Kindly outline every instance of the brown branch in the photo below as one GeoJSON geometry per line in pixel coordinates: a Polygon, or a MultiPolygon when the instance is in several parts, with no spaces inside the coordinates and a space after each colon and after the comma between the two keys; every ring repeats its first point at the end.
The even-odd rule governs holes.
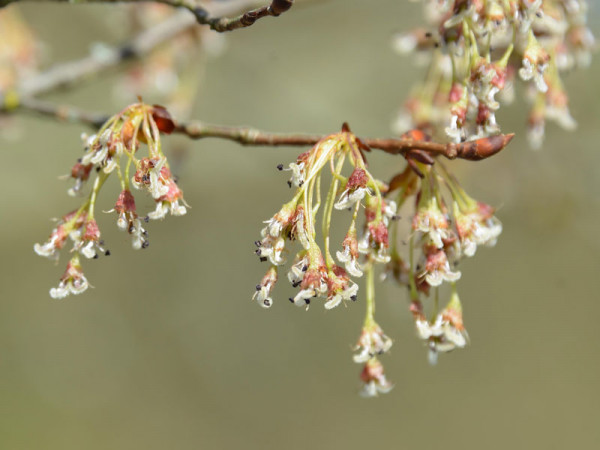
{"type": "MultiPolygon", "coordinates": [[[[276,17],[290,9],[295,0],[273,0],[269,5],[251,10],[232,18],[224,17],[211,17],[211,13],[205,8],[197,4],[195,0],[82,0],[77,3],[131,3],[152,2],[165,4],[176,8],[180,7],[186,9],[193,14],[198,24],[210,26],[211,29],[218,32],[224,32],[246,27],[253,25],[257,20],[268,16],[272,16],[276,17]]],[[[0,8],[8,5],[12,3],[21,2],[27,0],[0,0],[0,8]]],[[[49,2],[67,2],[72,3],[72,0],[28,0],[26,1],[49,2]]]]}
{"type": "MultiPolygon", "coordinates": [[[[515,134],[504,134],[457,144],[452,143],[444,144],[423,140],[418,140],[407,138],[360,138],[370,148],[378,149],[390,154],[405,154],[412,150],[421,150],[433,155],[439,155],[451,159],[459,158],[474,161],[485,159],[501,151],[513,138],[515,134]]],[[[298,134],[282,134],[265,132],[254,128],[244,127],[230,127],[206,124],[198,121],[178,123],[174,131],[194,139],[198,139],[210,137],[231,140],[247,146],[311,146],[326,136],[320,135],[298,134]]]]}
{"type": "MultiPolygon", "coordinates": [[[[389,154],[398,155],[404,155],[417,149],[433,156],[443,156],[449,159],[458,158],[473,161],[485,159],[501,151],[513,138],[514,134],[499,135],[458,144],[451,143],[445,144],[410,138],[372,138],[360,139],[371,148],[381,150],[389,154]]],[[[284,134],[267,132],[249,127],[239,127],[208,124],[200,121],[178,122],[173,133],[185,135],[192,139],[217,138],[233,141],[246,146],[313,146],[327,135],[301,134],[284,134]]],[[[58,106],[54,104],[34,99],[23,99],[19,105],[19,109],[32,112],[63,121],[85,124],[94,128],[98,128],[110,117],[103,114],[87,112],[71,106],[58,106]]]]}
{"type": "Polygon", "coordinates": [[[270,5],[261,7],[244,13],[236,17],[232,18],[221,17],[219,18],[210,18],[209,13],[203,8],[199,7],[191,9],[199,23],[209,25],[211,29],[220,32],[224,32],[246,27],[253,25],[259,19],[269,16],[278,16],[292,7],[294,0],[273,0],[270,5]]]}

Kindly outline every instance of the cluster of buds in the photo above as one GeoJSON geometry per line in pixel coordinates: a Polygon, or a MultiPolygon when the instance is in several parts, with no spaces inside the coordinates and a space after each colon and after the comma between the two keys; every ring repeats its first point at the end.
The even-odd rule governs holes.
{"type": "Polygon", "coordinates": [[[52,298],[62,298],[70,294],[79,294],[85,291],[89,285],[80,265],[80,255],[88,259],[97,259],[101,254],[110,255],[109,251],[104,249],[99,227],[95,218],[96,201],[102,187],[112,173],[117,173],[122,188],[113,209],[107,212],[117,214],[117,227],[131,235],[133,249],[139,249],[148,247],[147,233],[141,224],[152,219],[163,219],[166,214],[181,215],[186,214],[186,205],[183,196],[170,171],[167,159],[162,150],[160,133],[172,133],[175,126],[168,112],[162,107],[138,103],[128,107],[108,120],[93,136],[84,136],[84,155],[72,166],[70,177],[75,183],[67,192],[72,196],[83,196],[83,190],[91,174],[95,174],[93,186],[80,207],[64,216],[58,223],[45,243],[35,244],[34,249],[38,255],[58,260],[60,250],[64,247],[68,240],[72,241],[72,257],[58,287],[50,290],[52,298]],[[134,188],[148,192],[155,202],[156,209],[143,217],[138,216],[134,197],[130,188],[132,184],[134,188]],[[143,143],[149,152],[146,156],[138,155],[143,143]],[[132,168],[135,174],[130,178],[132,168]]]}
{"type": "Polygon", "coordinates": [[[433,31],[419,29],[397,37],[395,47],[402,52],[416,52],[421,58],[431,49],[427,77],[414,91],[396,124],[399,134],[412,127],[426,130],[437,139],[459,142],[500,134],[500,128],[496,120],[496,112],[501,106],[496,97],[507,104],[513,97],[516,77],[524,81],[532,104],[528,122],[528,137],[532,148],[539,148],[543,141],[545,122],[549,118],[568,130],[577,126],[569,111],[567,94],[564,89],[559,72],[576,67],[589,65],[594,44],[594,37],[586,26],[587,5],[585,0],[488,0],[484,2],[473,0],[424,0],[429,25],[433,31]]]}

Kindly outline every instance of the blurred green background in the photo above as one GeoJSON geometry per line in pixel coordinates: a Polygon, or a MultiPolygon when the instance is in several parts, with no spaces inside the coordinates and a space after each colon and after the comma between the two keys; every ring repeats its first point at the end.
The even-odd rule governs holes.
{"type": "MultiPolygon", "coordinates": [[[[172,139],[165,145],[188,145],[189,155],[177,171],[191,209],[186,216],[149,224],[150,248],[134,253],[127,236],[116,231],[113,215],[100,216],[99,224],[113,256],[85,263],[85,271],[95,290],[56,302],[47,293],[62,273],[65,258],[56,266],[33,253],[33,244],[45,240],[53,224],[47,219],[61,215],[76,205],[57,176],[66,173],[81,150],[79,135],[85,128],[22,115],[13,124],[23,132],[19,138],[2,138],[0,265],[0,449],[250,449],[363,448],[534,449],[597,448],[600,443],[600,342],[598,338],[600,245],[599,221],[600,60],[596,57],[590,70],[566,75],[572,111],[580,126],[574,134],[549,125],[543,151],[529,151],[524,136],[525,109],[521,103],[506,107],[499,120],[505,130],[519,133],[508,149],[487,162],[451,164],[472,195],[499,208],[504,231],[495,249],[483,249],[461,265],[463,276],[459,284],[471,346],[441,357],[437,367],[429,367],[422,344],[416,339],[404,291],[389,284],[377,286],[378,321],[395,342],[390,355],[381,359],[395,387],[390,394],[371,400],[358,397],[360,367],[352,362],[350,350],[360,331],[363,311],[361,303],[328,311],[316,306],[305,312],[286,301],[292,290],[284,282],[277,287],[274,307],[266,312],[249,299],[265,268],[258,263],[252,249],[262,225],[289,196],[286,179],[274,166],[294,159],[299,149],[247,148],[214,140],[190,142],[172,139]]],[[[209,63],[193,117],[216,123],[251,125],[273,131],[333,132],[346,120],[358,135],[385,136],[398,106],[422,70],[390,51],[391,34],[422,22],[420,5],[406,2],[332,0],[301,7],[227,36],[228,52],[209,63]]],[[[22,10],[44,42],[51,61],[64,61],[84,55],[93,41],[121,42],[103,18],[116,16],[111,7],[28,4],[22,10]]],[[[105,112],[117,111],[136,97],[113,100],[112,86],[119,76],[116,72],[47,98],[105,112]]],[[[403,164],[389,156],[372,153],[370,163],[384,180],[403,164]]],[[[117,197],[115,186],[102,195],[99,210],[109,210],[117,197]]],[[[600,10],[592,1],[591,28],[600,36],[600,10]]]]}

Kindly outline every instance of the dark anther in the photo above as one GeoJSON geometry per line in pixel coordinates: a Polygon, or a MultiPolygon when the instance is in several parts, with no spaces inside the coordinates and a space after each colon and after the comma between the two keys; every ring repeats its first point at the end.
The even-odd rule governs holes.
{"type": "Polygon", "coordinates": [[[81,163],[82,162],[82,158],[78,158],[77,161],[79,163],[81,163]]]}
{"type": "Polygon", "coordinates": [[[265,262],[267,261],[267,257],[260,257],[260,262],[265,262]]]}
{"type": "Polygon", "coordinates": [[[306,265],[304,265],[301,270],[304,272],[306,272],[308,268],[308,266],[306,265]]]}
{"type": "Polygon", "coordinates": [[[148,223],[150,219],[149,216],[145,216],[143,219],[145,223],[148,223]]]}
{"type": "Polygon", "coordinates": [[[292,186],[292,182],[291,181],[287,181],[287,183],[290,189],[292,186]]]}
{"type": "Polygon", "coordinates": [[[310,303],[310,299],[305,299],[306,306],[307,305],[311,304],[310,303]]]}
{"type": "Polygon", "coordinates": [[[95,170],[97,171],[95,172],[99,172],[101,169],[101,168],[99,165],[98,168],[97,166],[95,170]]]}
{"type": "Polygon", "coordinates": [[[261,247],[261,241],[255,241],[254,243],[256,247],[261,247]]]}
{"type": "Polygon", "coordinates": [[[291,298],[290,296],[289,301],[292,303],[294,303],[294,298],[291,298]]]}
{"type": "Polygon", "coordinates": [[[148,247],[149,245],[149,241],[144,241],[142,244],[142,248],[144,249],[148,247]]]}
{"type": "Polygon", "coordinates": [[[99,243],[100,246],[104,245],[104,240],[100,240],[99,243]]]}
{"type": "Polygon", "coordinates": [[[283,167],[283,163],[282,165],[281,163],[277,165],[277,169],[280,171],[282,171],[284,166],[283,167]]]}
{"type": "Polygon", "coordinates": [[[357,296],[355,295],[354,295],[350,297],[352,301],[356,301],[357,300],[357,296]]]}
{"type": "Polygon", "coordinates": [[[421,265],[419,264],[416,265],[416,270],[419,271],[421,270],[421,265]]]}
{"type": "Polygon", "coordinates": [[[295,281],[291,283],[293,284],[292,285],[294,288],[298,287],[301,283],[301,281],[295,281]]]}
{"type": "Polygon", "coordinates": [[[256,285],[256,290],[259,291],[261,290],[262,286],[259,284],[256,285]]]}
{"type": "Polygon", "coordinates": [[[268,307],[271,306],[271,303],[269,299],[265,299],[263,303],[264,303],[264,305],[268,307]]]}
{"type": "Polygon", "coordinates": [[[128,230],[128,233],[131,234],[135,231],[135,227],[132,225],[131,224],[128,230]]]}
{"type": "Polygon", "coordinates": [[[432,33],[430,32],[426,32],[425,35],[426,38],[430,38],[432,37],[432,33]]]}
{"type": "Polygon", "coordinates": [[[256,250],[255,249],[255,254],[259,256],[261,256],[262,252],[260,248],[256,250]]]}
{"type": "Polygon", "coordinates": [[[304,183],[304,181],[300,181],[299,183],[299,187],[302,187],[304,183]]]}
{"type": "Polygon", "coordinates": [[[401,219],[401,216],[399,215],[394,215],[393,217],[392,215],[392,220],[396,221],[401,219]]]}
{"type": "Polygon", "coordinates": [[[110,256],[111,254],[110,250],[106,250],[105,252],[105,256],[110,256]]]}
{"type": "Polygon", "coordinates": [[[435,42],[434,45],[435,48],[438,48],[440,44],[438,43],[440,42],[435,42]]]}
{"type": "Polygon", "coordinates": [[[93,257],[93,259],[98,259],[99,257],[100,256],[96,253],[93,257]]]}
{"type": "Polygon", "coordinates": [[[148,236],[148,231],[144,229],[141,234],[146,237],[148,236]]]}

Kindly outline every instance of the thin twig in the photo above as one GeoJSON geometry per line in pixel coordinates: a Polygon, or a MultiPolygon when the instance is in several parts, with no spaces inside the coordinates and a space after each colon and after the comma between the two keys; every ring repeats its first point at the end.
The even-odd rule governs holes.
{"type": "Polygon", "coordinates": [[[269,16],[278,16],[292,7],[294,0],[273,0],[270,5],[261,7],[244,13],[236,17],[230,18],[223,17],[217,18],[211,18],[208,12],[204,8],[198,7],[191,10],[196,17],[198,23],[209,25],[212,30],[219,32],[224,32],[246,27],[253,25],[259,19],[269,16]]]}
{"type": "MultiPolygon", "coordinates": [[[[360,139],[371,148],[381,150],[389,154],[396,154],[405,155],[412,150],[421,150],[435,156],[443,156],[449,159],[459,158],[474,161],[485,159],[499,152],[510,142],[514,134],[499,135],[458,144],[451,143],[445,144],[428,141],[405,138],[374,138],[360,139]]],[[[177,122],[174,133],[185,135],[192,139],[215,138],[230,140],[246,146],[313,146],[327,135],[274,133],[264,131],[249,127],[240,127],[209,124],[199,121],[177,122]]],[[[23,99],[18,107],[25,111],[30,111],[63,121],[83,123],[94,128],[99,128],[110,116],[102,114],[87,112],[71,106],[58,106],[51,103],[33,99],[23,99]]]]}
{"type": "MultiPolygon", "coordinates": [[[[223,17],[211,17],[211,13],[206,8],[199,6],[195,0],[81,0],[76,3],[132,3],[151,2],[165,4],[177,8],[181,7],[186,9],[193,14],[198,24],[210,26],[211,29],[218,32],[224,32],[246,27],[253,25],[259,19],[269,16],[277,16],[290,9],[295,0],[272,0],[270,5],[250,10],[233,18],[223,17]]],[[[12,3],[27,1],[46,2],[66,2],[73,3],[73,0],[0,0],[0,8],[8,5],[12,3]]]]}

